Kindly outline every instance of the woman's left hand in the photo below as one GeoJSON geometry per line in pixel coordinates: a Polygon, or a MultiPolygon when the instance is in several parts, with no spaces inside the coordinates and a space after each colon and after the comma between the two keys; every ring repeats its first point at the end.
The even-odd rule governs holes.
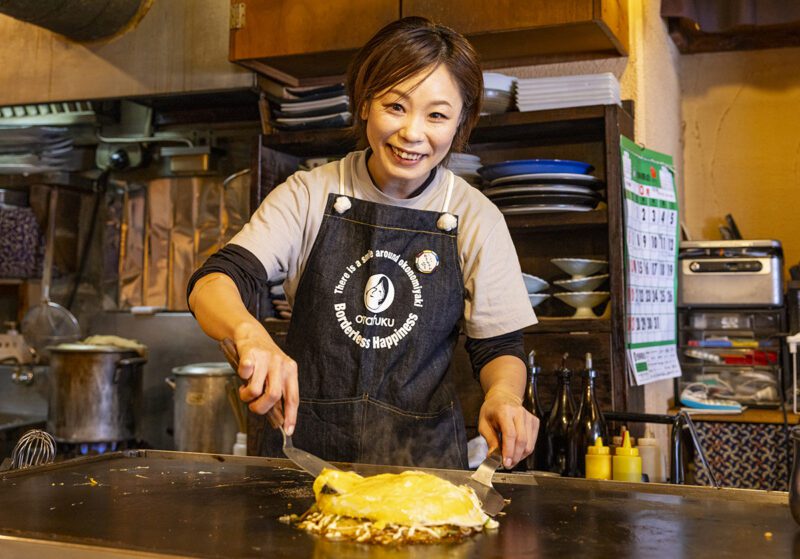
{"type": "Polygon", "coordinates": [[[480,410],[478,426],[478,431],[487,441],[490,452],[500,447],[502,439],[502,448],[503,464],[507,469],[512,467],[524,458],[532,453],[536,442],[539,428],[539,419],[523,407],[518,396],[500,389],[490,389],[480,410]]]}

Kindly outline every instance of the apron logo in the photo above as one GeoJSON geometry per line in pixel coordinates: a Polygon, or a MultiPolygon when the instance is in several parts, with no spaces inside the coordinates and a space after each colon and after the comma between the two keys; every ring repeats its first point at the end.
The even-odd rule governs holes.
{"type": "MultiPolygon", "coordinates": [[[[343,333],[362,349],[390,349],[398,346],[402,340],[409,336],[421,317],[411,310],[425,306],[422,291],[423,287],[412,266],[398,254],[387,250],[370,250],[346,266],[332,290],[337,300],[333,305],[335,319],[343,333]],[[371,275],[365,282],[363,292],[352,283],[364,281],[358,271],[373,258],[390,260],[400,269],[371,275]],[[397,297],[397,304],[388,316],[374,316],[385,311],[394,304],[397,297]],[[363,310],[359,309],[362,302],[368,314],[362,314],[363,310]],[[370,333],[366,335],[362,327],[370,327],[370,333]]],[[[438,264],[438,257],[430,251],[433,254],[438,264]]]]}
{"type": "Polygon", "coordinates": [[[424,250],[415,256],[415,265],[418,271],[422,273],[429,274],[433,272],[439,265],[439,257],[433,250],[424,250]]]}
{"type": "Polygon", "coordinates": [[[395,293],[394,286],[389,277],[383,274],[375,274],[369,278],[366,284],[363,297],[365,306],[369,311],[377,314],[382,312],[388,308],[393,302],[395,293]]]}

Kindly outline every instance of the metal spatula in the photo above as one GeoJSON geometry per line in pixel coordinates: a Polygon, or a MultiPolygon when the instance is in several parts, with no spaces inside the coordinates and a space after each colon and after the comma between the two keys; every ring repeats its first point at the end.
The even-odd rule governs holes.
{"type": "MultiPolygon", "coordinates": [[[[283,427],[284,418],[280,401],[267,414],[267,418],[273,428],[280,429],[283,439],[283,452],[289,459],[302,469],[316,478],[325,469],[338,470],[338,468],[316,456],[304,450],[294,447],[291,436],[286,433],[283,427]]],[[[220,342],[220,346],[228,361],[235,371],[238,371],[239,357],[235,345],[231,339],[225,338],[220,342]]]]}
{"type": "MultiPolygon", "coordinates": [[[[440,470],[437,475],[457,485],[467,485],[473,489],[482,505],[484,512],[491,516],[495,516],[504,508],[506,501],[502,494],[493,487],[492,480],[496,471],[502,464],[502,457],[500,449],[496,449],[489,454],[473,473],[460,470],[440,470]]],[[[531,476],[528,481],[533,485],[538,485],[535,479],[531,476]]]]}
{"type": "Polygon", "coordinates": [[[493,452],[480,464],[475,473],[470,476],[467,483],[475,492],[478,498],[481,502],[484,510],[489,516],[494,516],[500,512],[505,505],[505,498],[492,486],[492,479],[495,472],[502,464],[502,457],[499,452],[493,452]]]}
{"type": "Polygon", "coordinates": [[[505,498],[492,486],[492,479],[495,472],[502,464],[502,457],[498,449],[487,456],[474,472],[459,470],[439,470],[434,474],[457,485],[466,485],[473,489],[480,502],[485,513],[491,516],[498,514],[505,505],[505,498]]]}

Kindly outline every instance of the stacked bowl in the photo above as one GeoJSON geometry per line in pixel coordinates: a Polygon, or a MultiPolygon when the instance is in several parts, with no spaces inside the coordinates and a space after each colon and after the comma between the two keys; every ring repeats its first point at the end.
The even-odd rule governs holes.
{"type": "Polygon", "coordinates": [[[523,278],[528,294],[530,302],[534,308],[545,300],[551,296],[546,293],[542,293],[543,290],[549,287],[549,283],[546,281],[536,276],[530,274],[522,273],[523,278]]]}
{"type": "Polygon", "coordinates": [[[513,94],[516,78],[499,73],[489,72],[483,72],[484,86],[484,91],[481,106],[481,114],[498,114],[513,110],[514,106],[514,94],[513,94]]]}
{"type": "Polygon", "coordinates": [[[550,261],[563,271],[571,276],[569,279],[558,280],[553,282],[556,286],[566,290],[565,292],[555,293],[554,296],[568,305],[576,309],[571,318],[598,318],[593,309],[607,301],[610,297],[610,292],[596,290],[606,282],[609,276],[606,272],[609,263],[605,260],[570,258],[555,258],[550,261]]]}

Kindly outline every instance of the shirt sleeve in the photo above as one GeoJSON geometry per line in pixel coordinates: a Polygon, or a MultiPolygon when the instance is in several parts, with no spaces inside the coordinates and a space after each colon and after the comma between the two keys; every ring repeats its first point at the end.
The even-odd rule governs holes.
{"type": "Polygon", "coordinates": [[[297,172],[270,192],[245,226],[231,239],[230,243],[244,248],[254,255],[261,264],[271,281],[281,281],[296,269],[309,209],[309,191],[304,179],[308,173],[297,172]]]}
{"type": "Polygon", "coordinates": [[[464,259],[471,264],[464,271],[466,295],[464,317],[464,329],[467,336],[478,339],[490,338],[518,330],[537,323],[537,319],[527,294],[516,250],[504,219],[501,214],[479,246],[469,248],[477,252],[473,259],[464,259]]]}
{"type": "Polygon", "coordinates": [[[212,273],[222,273],[228,276],[233,280],[248,311],[254,314],[264,290],[267,285],[268,277],[263,267],[257,258],[249,251],[243,247],[228,244],[210,257],[206,261],[190,278],[187,287],[187,301],[197,281],[203,277],[212,273]]]}
{"type": "Polygon", "coordinates": [[[526,359],[524,349],[523,334],[521,329],[516,331],[485,339],[478,339],[467,337],[465,344],[465,348],[468,353],[474,374],[477,379],[482,368],[492,360],[500,356],[507,355],[515,356],[521,359],[524,363],[526,359]]]}

